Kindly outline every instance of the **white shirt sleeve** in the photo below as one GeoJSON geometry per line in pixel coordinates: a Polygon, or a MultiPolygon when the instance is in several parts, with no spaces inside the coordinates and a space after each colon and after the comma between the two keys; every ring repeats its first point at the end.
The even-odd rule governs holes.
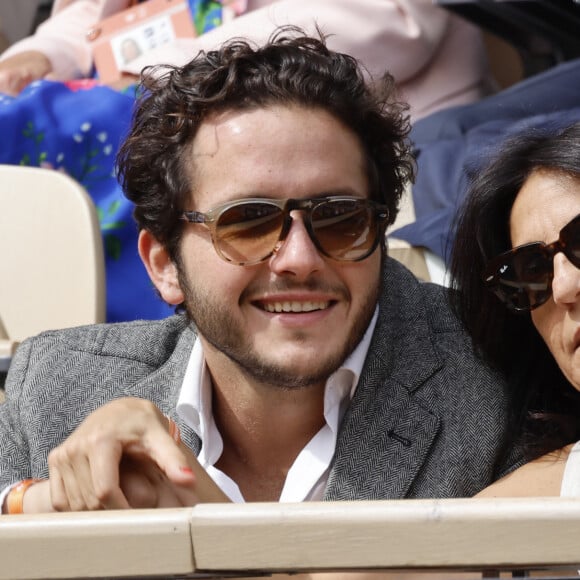
{"type": "Polygon", "coordinates": [[[0,513],[5,513],[1,509],[3,507],[5,499],[12,488],[16,486],[20,482],[17,482],[11,485],[10,485],[5,488],[0,492],[0,513]]]}

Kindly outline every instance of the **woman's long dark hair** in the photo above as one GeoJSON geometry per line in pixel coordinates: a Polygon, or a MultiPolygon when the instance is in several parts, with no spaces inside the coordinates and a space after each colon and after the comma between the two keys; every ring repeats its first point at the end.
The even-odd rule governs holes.
{"type": "Polygon", "coordinates": [[[515,436],[521,437],[528,459],[536,457],[580,438],[580,395],[565,378],[543,340],[533,325],[529,313],[518,314],[510,311],[482,282],[482,272],[489,259],[512,248],[509,224],[512,205],[523,184],[532,173],[538,170],[547,170],[580,179],[580,124],[575,124],[563,130],[529,130],[510,139],[501,148],[486,169],[475,177],[454,225],[454,242],[450,266],[452,287],[459,292],[451,294],[454,306],[472,337],[475,350],[492,365],[506,375],[511,389],[512,427],[515,436]]]}

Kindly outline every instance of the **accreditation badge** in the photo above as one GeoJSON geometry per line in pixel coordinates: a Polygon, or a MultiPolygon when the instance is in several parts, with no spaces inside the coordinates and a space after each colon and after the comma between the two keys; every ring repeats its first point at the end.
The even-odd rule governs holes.
{"type": "Polygon", "coordinates": [[[106,18],[101,21],[87,33],[87,37],[93,48],[93,57],[99,80],[106,85],[121,79],[123,68],[133,60],[147,52],[181,38],[195,38],[196,34],[187,0],[148,0],[106,18]]]}

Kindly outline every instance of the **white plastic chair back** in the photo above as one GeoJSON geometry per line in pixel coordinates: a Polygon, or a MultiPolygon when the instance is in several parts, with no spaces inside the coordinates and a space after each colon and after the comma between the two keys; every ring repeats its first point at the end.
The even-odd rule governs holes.
{"type": "Polygon", "coordinates": [[[103,246],[96,209],[91,198],[80,184],[68,176],[52,169],[7,165],[0,165],[0,371],[5,367],[17,345],[25,338],[46,330],[105,321],[105,276],[103,246]]]}

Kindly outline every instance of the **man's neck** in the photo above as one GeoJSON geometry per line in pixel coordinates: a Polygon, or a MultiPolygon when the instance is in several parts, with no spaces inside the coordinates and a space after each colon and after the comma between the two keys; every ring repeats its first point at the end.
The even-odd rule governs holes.
{"type": "Polygon", "coordinates": [[[324,383],[308,387],[291,389],[256,382],[242,373],[210,369],[212,380],[212,405],[214,420],[223,440],[223,452],[216,466],[235,481],[246,501],[278,501],[289,470],[300,452],[324,424],[324,383]]]}

